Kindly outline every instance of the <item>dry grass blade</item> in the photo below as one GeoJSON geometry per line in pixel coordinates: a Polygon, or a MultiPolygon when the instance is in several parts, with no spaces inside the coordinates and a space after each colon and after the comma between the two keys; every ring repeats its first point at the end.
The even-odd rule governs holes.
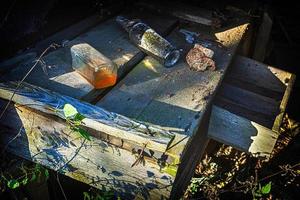
{"type": "Polygon", "coordinates": [[[60,46],[56,44],[52,44],[44,50],[39,57],[35,62],[34,64],[25,75],[21,80],[21,81],[18,82],[17,86],[14,90],[12,96],[11,95],[10,99],[3,110],[1,111],[0,118],[1,119],[8,108],[15,94],[15,93],[19,88],[24,81],[30,74],[37,65],[37,64],[41,62],[41,58],[52,48],[54,48],[54,49],[60,46]]]}

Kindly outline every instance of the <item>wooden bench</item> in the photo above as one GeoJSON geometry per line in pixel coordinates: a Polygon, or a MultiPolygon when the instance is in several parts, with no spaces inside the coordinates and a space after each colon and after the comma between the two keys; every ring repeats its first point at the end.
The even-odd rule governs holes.
{"type": "MultiPolygon", "coordinates": [[[[178,23],[176,18],[153,14],[142,11],[135,14],[161,33],[165,34],[170,33],[167,38],[176,46],[186,51],[191,47],[177,29],[182,28],[201,33],[221,42],[224,48],[212,45],[215,54],[214,58],[218,70],[199,73],[190,71],[182,58],[173,68],[166,69],[153,58],[144,55],[141,51],[131,44],[126,33],[112,19],[102,23],[73,40],[65,47],[52,52],[43,58],[47,68],[47,73],[37,67],[25,81],[33,85],[22,85],[13,98],[15,105],[11,105],[1,120],[1,144],[6,150],[29,160],[40,163],[54,170],[98,188],[111,187],[123,197],[130,198],[135,196],[157,198],[176,198],[181,195],[189,182],[210,138],[260,156],[269,156],[276,141],[278,131],[295,76],[243,57],[234,57],[235,52],[247,29],[247,24],[240,24],[212,32],[210,28],[197,24],[178,23]],[[119,83],[112,88],[104,90],[94,90],[89,83],[71,69],[70,46],[79,42],[87,42],[114,61],[119,67],[119,83]],[[89,142],[72,131],[59,112],[65,102],[72,104],[86,117],[84,126],[93,137],[89,142]],[[272,120],[265,121],[266,115],[276,117],[272,120]],[[78,101],[95,102],[96,106],[78,101]]],[[[19,80],[32,65],[32,59],[17,67],[2,79],[19,80]]],[[[15,86],[4,83],[0,87],[0,98],[9,99],[15,86]]],[[[2,106],[6,104],[5,100],[1,102],[2,106]]]]}

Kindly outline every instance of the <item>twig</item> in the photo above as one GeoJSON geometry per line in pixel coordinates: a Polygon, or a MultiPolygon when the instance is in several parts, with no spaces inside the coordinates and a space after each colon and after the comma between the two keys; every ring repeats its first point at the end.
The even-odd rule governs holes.
{"type": "Polygon", "coordinates": [[[18,137],[22,134],[19,133],[21,133],[23,126],[21,126],[18,132],[5,146],[1,153],[2,156],[6,150],[11,142],[12,142],[18,137]]]}
{"type": "Polygon", "coordinates": [[[292,46],[293,44],[293,42],[286,29],[281,20],[282,19],[278,17],[278,19],[277,17],[278,23],[281,29],[287,40],[289,45],[292,46]]]}
{"type": "MultiPolygon", "coordinates": [[[[278,175],[284,172],[285,171],[287,170],[285,169],[283,169],[279,171],[275,173],[274,173],[262,178],[257,180],[257,184],[258,183],[265,180],[278,175]]],[[[219,191],[221,192],[219,193],[223,193],[231,191],[235,191],[239,189],[243,189],[241,188],[247,187],[247,185],[241,185],[243,186],[236,187],[230,190],[219,191]]],[[[289,168],[290,169],[294,168],[298,166],[300,166],[300,163],[298,163],[294,165],[289,168]]]]}
{"type": "Polygon", "coordinates": [[[65,200],[68,200],[65,193],[63,188],[60,182],[58,171],[56,173],[56,178],[61,191],[63,195],[65,200]]]}
{"type": "Polygon", "coordinates": [[[59,178],[59,174],[58,174],[60,170],[64,168],[66,166],[76,157],[83,146],[86,140],[85,138],[81,145],[75,152],[75,153],[72,157],[71,159],[70,159],[62,166],[57,170],[57,176],[56,174],[57,178],[57,181],[61,191],[63,195],[65,200],[67,200],[67,198],[63,188],[60,182],[59,178]]]}
{"type": "Polygon", "coordinates": [[[146,143],[143,148],[135,161],[131,166],[132,167],[134,167],[142,157],[142,155],[147,145],[146,143]]]}
{"type": "Polygon", "coordinates": [[[83,142],[82,142],[80,147],[76,149],[75,153],[72,157],[72,158],[69,159],[64,165],[60,167],[57,171],[60,171],[61,170],[69,164],[79,153],[79,152],[82,148],[83,147],[86,140],[85,138],[83,142]]]}
{"type": "Polygon", "coordinates": [[[2,28],[2,27],[5,23],[7,20],[10,13],[16,2],[16,0],[14,0],[12,4],[10,6],[6,14],[1,23],[1,24],[0,28],[2,28]]]}
{"type": "Polygon", "coordinates": [[[0,120],[1,119],[9,106],[16,92],[24,81],[29,75],[33,70],[39,62],[40,60],[47,52],[50,48],[54,48],[58,47],[58,45],[53,43],[54,44],[52,44],[44,50],[36,61],[35,63],[29,70],[21,80],[22,81],[19,81],[16,88],[14,89],[13,93],[5,107],[2,111],[0,116],[0,120]]]}

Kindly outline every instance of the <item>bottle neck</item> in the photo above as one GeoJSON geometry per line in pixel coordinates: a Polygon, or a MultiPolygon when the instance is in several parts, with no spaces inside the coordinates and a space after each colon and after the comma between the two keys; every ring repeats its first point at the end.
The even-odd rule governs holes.
{"type": "Polygon", "coordinates": [[[118,24],[119,23],[128,33],[132,26],[133,26],[141,20],[133,19],[135,20],[130,20],[122,16],[117,16],[116,20],[118,24]]]}

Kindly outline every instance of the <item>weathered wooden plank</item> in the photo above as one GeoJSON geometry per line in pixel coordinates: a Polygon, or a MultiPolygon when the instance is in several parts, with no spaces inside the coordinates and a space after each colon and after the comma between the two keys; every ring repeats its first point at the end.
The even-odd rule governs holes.
{"type": "Polygon", "coordinates": [[[246,152],[249,152],[255,156],[262,157],[269,157],[271,154],[279,134],[259,124],[247,119],[234,114],[226,110],[213,105],[208,134],[209,137],[225,144],[231,145],[233,147],[246,152]]]}
{"type": "Polygon", "coordinates": [[[291,73],[287,72],[271,66],[262,63],[249,58],[244,57],[240,56],[235,56],[232,64],[228,72],[225,77],[224,81],[231,84],[264,96],[272,98],[277,100],[281,100],[285,90],[288,82],[291,77],[291,73]]]}
{"type": "Polygon", "coordinates": [[[264,61],[266,52],[267,50],[267,44],[268,44],[271,31],[273,22],[272,21],[272,20],[266,11],[265,13],[264,11],[262,22],[259,28],[257,37],[254,51],[253,56],[254,59],[260,61],[264,61]]]}
{"type": "MultiPolygon", "coordinates": [[[[290,73],[268,65],[259,62],[252,59],[240,56],[236,56],[233,62],[232,66],[229,70],[225,78],[225,82],[243,89],[244,90],[251,92],[250,94],[254,93],[259,95],[260,97],[264,96],[263,98],[258,98],[257,100],[249,99],[248,101],[256,102],[257,105],[245,106],[251,110],[254,108],[261,108],[266,109],[274,103],[268,104],[269,98],[275,99],[278,104],[274,112],[275,116],[270,118],[266,115],[262,115],[256,112],[247,111],[250,113],[242,116],[253,116],[249,118],[264,125],[265,125],[273,130],[273,131],[278,132],[283,117],[286,109],[287,104],[295,79],[295,75],[290,73]],[[258,101],[260,99],[263,101],[258,101]]],[[[232,101],[228,103],[228,98],[227,100],[221,97],[217,104],[224,103],[221,104],[228,106],[233,103],[232,101]]],[[[232,112],[236,112],[235,111],[229,108],[232,112]]],[[[234,107],[238,109],[239,105],[234,107]]],[[[229,90],[227,93],[230,94],[229,90]]],[[[269,111],[264,112],[268,113],[269,111]]]]}
{"type": "Polygon", "coordinates": [[[18,65],[27,61],[28,60],[33,60],[38,55],[34,52],[29,52],[31,53],[26,53],[15,57],[11,59],[0,62],[0,75],[8,72],[13,69],[14,66],[18,65]]]}
{"type": "MultiPolygon", "coordinates": [[[[34,69],[30,75],[26,80],[28,82],[63,94],[77,98],[85,98],[85,100],[89,100],[104,91],[102,90],[94,90],[90,84],[76,72],[72,68],[70,49],[72,45],[80,43],[87,43],[89,44],[101,52],[118,65],[118,73],[120,78],[125,75],[136,63],[142,59],[143,55],[128,39],[128,34],[116,23],[113,18],[102,23],[71,41],[64,47],[50,53],[42,59],[44,63],[34,69]]],[[[145,21],[159,31],[164,33],[176,24],[176,20],[166,17],[155,16],[150,14],[138,12],[136,13],[140,13],[141,18],[146,17],[145,21]]],[[[2,78],[8,80],[20,80],[33,65],[34,58],[29,60],[18,67],[2,78]]]]}
{"type": "Polygon", "coordinates": [[[166,13],[175,17],[179,18],[183,20],[201,24],[209,26],[211,26],[213,22],[212,12],[208,10],[197,7],[190,6],[185,4],[183,4],[176,2],[176,4],[175,5],[172,1],[171,3],[163,2],[157,3],[151,2],[151,4],[148,3],[150,2],[145,1],[141,1],[137,4],[144,7],[156,11],[154,12],[166,13]]]}
{"type": "Polygon", "coordinates": [[[258,113],[264,114],[264,115],[272,117],[275,117],[279,110],[279,101],[275,101],[274,99],[257,94],[253,92],[236,87],[233,85],[225,83],[223,83],[219,91],[218,90],[219,96],[220,96],[234,103],[235,104],[258,113]]]}
{"type": "MultiPolygon", "coordinates": [[[[111,111],[123,114],[123,115],[157,125],[164,129],[176,132],[175,137],[168,149],[166,155],[179,155],[184,164],[179,166],[181,169],[176,178],[177,180],[173,187],[175,195],[181,195],[188,181],[193,173],[193,170],[197,162],[193,157],[187,158],[189,155],[182,156],[183,152],[194,152],[195,158],[201,157],[207,143],[204,121],[199,134],[197,131],[202,122],[204,113],[209,110],[209,106],[213,96],[222,79],[224,74],[247,27],[247,23],[234,28],[214,33],[200,25],[186,25],[179,28],[182,28],[208,35],[207,37],[214,38],[222,42],[225,48],[220,48],[212,43],[211,47],[214,51],[214,59],[217,67],[217,71],[207,71],[200,73],[190,71],[185,61],[182,58],[173,68],[165,68],[154,59],[148,56],[141,62],[117,85],[96,104],[111,111]],[[200,136],[202,145],[196,144],[192,141],[197,141],[200,136]],[[179,184],[178,180],[182,181],[183,184],[179,184]]],[[[176,29],[168,38],[177,48],[183,49],[183,55],[191,47],[185,40],[182,34],[176,29]]]]}
{"type": "Polygon", "coordinates": [[[260,124],[267,127],[267,128],[271,128],[273,124],[275,117],[276,116],[265,115],[265,114],[254,111],[250,108],[243,106],[235,102],[220,95],[217,95],[214,102],[215,105],[222,108],[227,110],[235,114],[243,117],[260,124]]]}
{"type": "Polygon", "coordinates": [[[15,83],[0,83],[0,97],[7,100],[11,99],[12,95],[13,95],[12,101],[19,104],[27,106],[45,113],[54,115],[64,119],[63,108],[65,104],[72,104],[78,111],[81,114],[86,117],[82,122],[85,127],[122,139],[129,140],[142,147],[146,145],[147,148],[162,152],[165,152],[170,141],[173,139],[174,135],[172,132],[166,131],[154,126],[150,126],[141,122],[132,120],[119,114],[107,111],[103,109],[84,102],[81,102],[71,97],[60,95],[56,93],[39,87],[24,83],[15,91],[17,84],[15,83]]]}
{"type": "Polygon", "coordinates": [[[272,130],[276,131],[274,132],[279,132],[280,128],[284,115],[286,111],[287,106],[289,98],[291,94],[294,83],[295,83],[296,77],[294,74],[292,74],[288,82],[288,85],[285,91],[279,107],[279,114],[277,114],[276,118],[273,125],[272,130]]]}
{"type": "MultiPolygon", "coordinates": [[[[73,131],[62,121],[49,115],[43,115],[18,105],[12,106],[7,111],[0,122],[0,146],[5,147],[7,151],[34,162],[39,163],[49,168],[59,172],[76,180],[83,182],[100,189],[104,187],[113,189],[120,195],[122,199],[132,199],[137,196],[143,197],[145,199],[159,199],[163,199],[168,198],[173,178],[168,174],[160,171],[158,164],[144,160],[144,164],[131,165],[136,162],[138,155],[131,152],[110,144],[104,141],[92,137],[91,141],[84,140],[79,134],[73,131]]],[[[0,107],[7,103],[0,100],[0,107]]]]}

